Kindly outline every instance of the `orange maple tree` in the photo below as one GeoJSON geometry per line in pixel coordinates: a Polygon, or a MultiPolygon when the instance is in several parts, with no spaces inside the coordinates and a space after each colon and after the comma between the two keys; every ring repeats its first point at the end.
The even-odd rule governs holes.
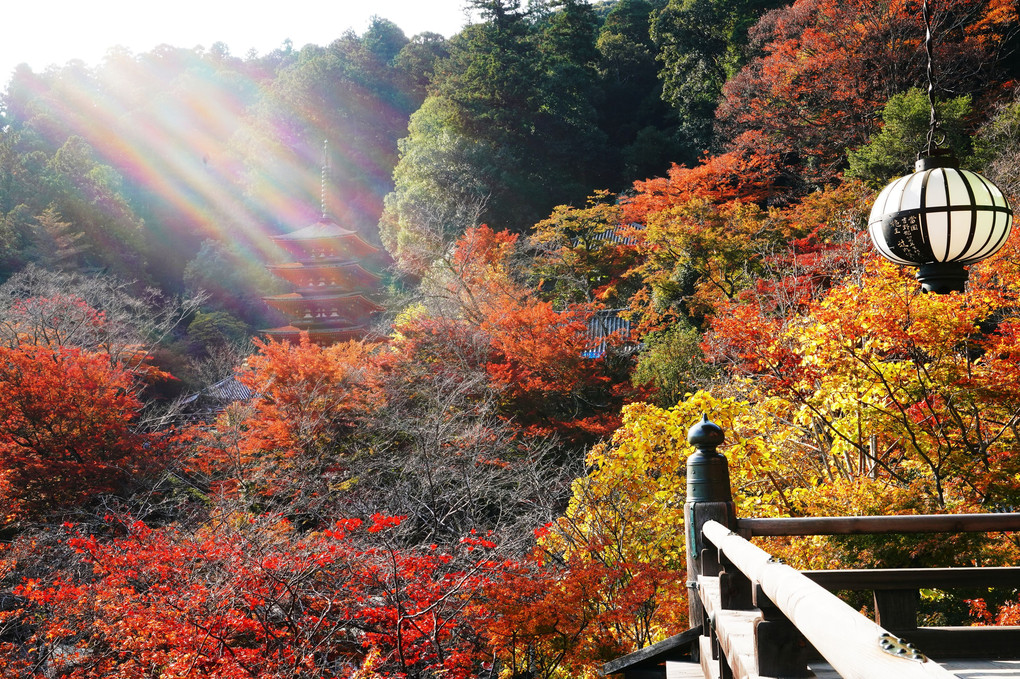
{"type": "Polygon", "coordinates": [[[99,493],[112,492],[135,471],[158,457],[156,440],[136,433],[132,427],[142,406],[133,392],[134,376],[104,354],[77,349],[24,344],[14,347],[0,347],[0,477],[0,524],[48,512],[58,512],[84,503],[99,493]]]}
{"type": "MultiPolygon", "coordinates": [[[[615,364],[608,352],[600,355],[588,334],[587,324],[597,307],[592,304],[578,304],[559,310],[515,278],[512,264],[518,237],[483,226],[468,230],[456,245],[445,276],[435,286],[445,300],[436,312],[407,313],[395,323],[396,340],[391,344],[404,361],[429,361],[437,370],[468,371],[481,368],[488,376],[488,386],[498,394],[504,416],[534,434],[559,434],[574,443],[594,440],[612,431],[619,421],[615,411],[622,401],[634,395],[624,383],[626,366],[615,364]]],[[[608,337],[610,346],[621,338],[608,337]]]]}
{"type": "Polygon", "coordinates": [[[298,344],[255,340],[256,351],[237,372],[237,380],[250,391],[252,399],[236,404],[223,415],[214,429],[204,428],[197,434],[198,450],[192,461],[195,468],[223,481],[218,486],[232,493],[240,492],[249,496],[282,501],[302,494],[301,478],[309,477],[335,477],[345,468],[341,443],[362,421],[384,404],[382,373],[385,358],[372,343],[348,342],[322,347],[303,336],[298,344]]]}

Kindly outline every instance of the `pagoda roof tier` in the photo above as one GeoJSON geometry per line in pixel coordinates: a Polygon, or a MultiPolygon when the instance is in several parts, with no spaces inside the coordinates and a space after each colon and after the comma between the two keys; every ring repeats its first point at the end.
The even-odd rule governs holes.
{"type": "Polygon", "coordinates": [[[266,302],[292,319],[297,319],[322,322],[329,318],[341,319],[362,318],[382,310],[381,307],[360,294],[338,294],[306,295],[299,293],[291,293],[263,298],[266,302]]]}
{"type": "Polygon", "coordinates": [[[267,267],[275,274],[293,285],[304,288],[325,287],[332,287],[349,291],[366,291],[378,287],[381,281],[381,277],[367,270],[357,262],[316,262],[312,263],[294,262],[267,267]]]}
{"type": "Polygon", "coordinates": [[[307,333],[310,341],[316,344],[327,345],[339,342],[363,339],[369,332],[368,326],[363,325],[341,328],[302,328],[292,325],[288,325],[261,331],[274,339],[298,343],[302,332],[307,333]]]}
{"type": "Polygon", "coordinates": [[[272,240],[300,258],[307,257],[311,259],[360,259],[377,257],[380,253],[379,248],[365,241],[357,231],[341,226],[330,219],[324,218],[308,226],[293,232],[273,237],[272,240]]]}

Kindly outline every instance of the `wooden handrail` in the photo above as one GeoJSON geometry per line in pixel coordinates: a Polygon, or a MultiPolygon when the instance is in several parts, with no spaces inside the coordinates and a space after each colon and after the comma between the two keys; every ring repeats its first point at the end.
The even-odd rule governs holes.
{"type": "Polygon", "coordinates": [[[844,679],[917,679],[935,677],[946,679],[956,679],[953,675],[936,663],[897,656],[882,650],[881,640],[888,632],[791,567],[776,561],[767,553],[716,521],[707,521],[702,528],[702,535],[753,583],[757,584],[761,590],[844,679]]]}
{"type": "Polygon", "coordinates": [[[987,514],[921,515],[822,517],[762,518],[747,518],[737,519],[737,531],[745,536],[795,536],[906,533],[942,533],[1020,531],[1020,513],[992,513],[987,514]]]}

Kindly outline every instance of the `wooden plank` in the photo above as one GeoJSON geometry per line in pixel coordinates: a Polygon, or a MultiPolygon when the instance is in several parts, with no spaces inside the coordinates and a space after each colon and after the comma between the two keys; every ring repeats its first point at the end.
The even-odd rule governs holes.
{"type": "Polygon", "coordinates": [[[749,679],[758,677],[754,655],[754,624],[761,619],[761,614],[757,609],[746,611],[727,610],[721,606],[720,583],[718,577],[698,576],[698,590],[704,610],[712,621],[719,651],[723,655],[735,679],[749,679]]]}
{"type": "Polygon", "coordinates": [[[759,677],[755,656],[754,627],[757,621],[761,619],[759,611],[733,611],[723,609],[716,614],[714,621],[720,650],[725,656],[735,679],[755,679],[759,677]]]}
{"type": "Polygon", "coordinates": [[[712,644],[712,640],[706,636],[702,636],[699,643],[700,659],[700,663],[703,675],[707,679],[720,679],[719,666],[719,661],[713,657],[712,644]]]}
{"type": "Polygon", "coordinates": [[[999,587],[1020,587],[1020,567],[961,567],[957,568],[920,568],[802,571],[805,576],[830,591],[923,588],[951,589],[958,587],[972,588],[999,587]]]}
{"type": "Polygon", "coordinates": [[[753,599],[755,604],[762,614],[762,619],[755,625],[755,646],[758,672],[764,676],[787,677],[804,677],[813,676],[808,668],[808,658],[814,652],[800,632],[767,597],[756,584],[753,599]]]}
{"type": "Polygon", "coordinates": [[[698,580],[698,589],[705,610],[713,622],[714,629],[720,652],[724,657],[735,679],[756,679],[767,676],[759,673],[759,664],[756,651],[758,627],[764,621],[762,612],[758,609],[740,610],[727,609],[721,605],[720,578],[700,576],[698,580]]]}
{"type": "MultiPolygon", "coordinates": [[[[757,626],[762,622],[761,613],[757,611],[732,610],[722,609],[717,611],[713,618],[720,652],[725,657],[735,679],[763,679],[770,676],[787,676],[785,675],[760,675],[756,651],[757,626]]],[[[813,676],[801,674],[796,676],[813,676]]]]}
{"type": "Polygon", "coordinates": [[[942,533],[1020,531],[1020,513],[997,513],[991,514],[872,516],[771,518],[755,518],[737,519],[737,531],[747,536],[833,535],[899,533],[942,533]]]}
{"type": "MultiPolygon", "coordinates": [[[[1020,660],[988,660],[952,659],[939,662],[944,668],[962,679],[1020,679],[1020,660]]],[[[839,675],[828,664],[812,663],[811,668],[818,679],[840,679],[839,675]]]]}
{"type": "Polygon", "coordinates": [[[907,639],[923,650],[928,655],[938,660],[949,658],[1020,659],[1020,627],[1006,626],[996,627],[987,626],[983,627],[924,627],[911,630],[894,630],[894,633],[907,639]]]}
{"type": "Polygon", "coordinates": [[[1020,678],[1020,660],[965,660],[956,659],[947,660],[942,663],[947,669],[963,679],[995,679],[1020,678]]]}
{"type": "Polygon", "coordinates": [[[699,596],[707,614],[711,618],[721,607],[720,584],[717,576],[715,577],[702,575],[697,578],[697,587],[699,596]]]}
{"type": "Polygon", "coordinates": [[[716,617],[716,628],[720,651],[726,658],[735,679],[757,679],[758,675],[754,655],[754,645],[753,626],[758,617],[753,614],[745,611],[723,611],[716,617]]]}
{"type": "Polygon", "coordinates": [[[633,668],[642,667],[648,665],[656,666],[668,660],[679,660],[691,657],[693,649],[702,633],[701,627],[698,626],[664,640],[612,660],[604,664],[600,670],[603,675],[626,672],[633,668]]]}
{"type": "Polygon", "coordinates": [[[933,677],[944,679],[958,679],[933,661],[919,661],[883,652],[880,642],[885,629],[862,615],[791,567],[773,560],[770,555],[717,522],[707,522],[703,529],[703,536],[725,553],[726,557],[752,580],[760,585],[763,592],[803,634],[833,668],[845,679],[917,679],[933,677]]]}
{"type": "Polygon", "coordinates": [[[666,661],[666,679],[705,679],[705,676],[699,663],[691,662],[680,662],[666,661]]]}
{"type": "Polygon", "coordinates": [[[748,609],[753,608],[751,582],[736,568],[730,565],[718,574],[720,597],[720,603],[723,608],[732,609],[748,609]]]}

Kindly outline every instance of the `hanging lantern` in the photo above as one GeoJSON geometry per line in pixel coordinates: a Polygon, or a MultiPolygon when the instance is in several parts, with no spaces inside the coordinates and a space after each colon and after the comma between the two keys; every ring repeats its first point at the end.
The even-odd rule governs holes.
{"type": "Polygon", "coordinates": [[[869,233],[880,254],[896,263],[919,267],[917,277],[924,291],[940,294],[964,290],[968,274],[966,266],[990,257],[1002,247],[1009,235],[1012,222],[1012,210],[1000,189],[979,174],[960,169],[957,160],[939,148],[938,131],[939,123],[935,101],[935,73],[933,58],[932,18],[928,0],[923,0],[921,9],[925,28],[924,46],[927,58],[927,74],[930,117],[925,153],[919,154],[914,173],[897,179],[885,187],[876,200],[869,218],[869,233]]]}
{"type": "Polygon", "coordinates": [[[943,293],[963,291],[968,272],[964,267],[990,257],[1002,247],[1011,230],[1012,212],[1008,202],[998,187],[980,175],[960,168],[954,158],[946,156],[928,156],[917,161],[914,173],[894,180],[879,195],[869,217],[869,233],[880,254],[896,263],[919,267],[917,278],[926,292],[943,293]]]}

